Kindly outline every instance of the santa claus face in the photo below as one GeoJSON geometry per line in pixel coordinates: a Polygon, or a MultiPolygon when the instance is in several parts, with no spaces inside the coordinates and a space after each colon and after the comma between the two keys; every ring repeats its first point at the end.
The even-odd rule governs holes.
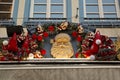
{"type": "Polygon", "coordinates": [[[56,58],[68,58],[72,57],[74,52],[71,44],[69,40],[69,39],[66,38],[61,36],[62,37],[60,37],[56,39],[55,43],[53,43],[53,45],[51,49],[51,55],[56,58]]]}
{"type": "Polygon", "coordinates": [[[58,58],[69,58],[73,56],[73,49],[70,42],[66,43],[62,42],[58,43],[55,42],[52,47],[51,49],[51,53],[53,57],[58,58]]]}

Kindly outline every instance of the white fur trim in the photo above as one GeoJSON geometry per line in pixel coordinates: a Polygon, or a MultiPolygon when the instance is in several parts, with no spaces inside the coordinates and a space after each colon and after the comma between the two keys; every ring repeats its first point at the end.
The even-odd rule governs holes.
{"type": "Polygon", "coordinates": [[[98,39],[94,42],[98,45],[101,44],[101,40],[99,39],[98,39]]]}
{"type": "Polygon", "coordinates": [[[92,54],[89,58],[91,59],[89,60],[95,60],[95,56],[93,55],[92,54]]]}
{"type": "Polygon", "coordinates": [[[7,46],[8,45],[8,41],[6,40],[4,40],[3,43],[4,46],[7,46]]]}

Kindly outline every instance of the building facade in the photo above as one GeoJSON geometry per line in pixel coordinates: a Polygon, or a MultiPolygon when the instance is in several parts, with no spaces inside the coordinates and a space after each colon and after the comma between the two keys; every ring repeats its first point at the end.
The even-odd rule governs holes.
{"type": "Polygon", "coordinates": [[[99,29],[103,34],[106,34],[110,36],[111,37],[116,37],[119,32],[120,23],[120,0],[8,0],[0,0],[0,6],[2,7],[0,10],[1,25],[6,24],[9,22],[11,24],[17,25],[21,25],[26,26],[26,22],[28,24],[36,22],[46,22],[50,21],[55,22],[62,21],[66,21],[66,20],[73,23],[81,23],[84,27],[88,27],[88,29],[95,28],[99,29]],[[3,23],[3,19],[7,21],[3,23]],[[104,32],[108,29],[108,33],[104,32]],[[115,31],[116,30],[118,31],[115,31]]]}

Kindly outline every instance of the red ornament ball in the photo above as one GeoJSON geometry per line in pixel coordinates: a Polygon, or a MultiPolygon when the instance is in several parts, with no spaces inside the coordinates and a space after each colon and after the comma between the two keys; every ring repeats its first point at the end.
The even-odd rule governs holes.
{"type": "Polygon", "coordinates": [[[33,40],[37,39],[37,35],[35,34],[33,34],[32,37],[33,40]]]}
{"type": "Polygon", "coordinates": [[[75,30],[73,33],[72,31],[72,36],[75,37],[77,37],[77,32],[75,30]]]}
{"type": "Polygon", "coordinates": [[[40,54],[45,55],[46,54],[46,50],[44,49],[43,49],[39,51],[42,53],[40,54]]]}
{"type": "Polygon", "coordinates": [[[49,31],[53,32],[55,30],[54,26],[49,26],[48,29],[49,31]]]}
{"type": "Polygon", "coordinates": [[[43,35],[44,37],[48,37],[48,33],[46,32],[44,32],[43,35]]]}
{"type": "Polygon", "coordinates": [[[42,36],[38,36],[38,41],[42,41],[43,37],[42,39],[42,36]]]}
{"type": "Polygon", "coordinates": [[[76,59],[77,58],[79,57],[79,53],[78,51],[75,55],[76,59]]]}

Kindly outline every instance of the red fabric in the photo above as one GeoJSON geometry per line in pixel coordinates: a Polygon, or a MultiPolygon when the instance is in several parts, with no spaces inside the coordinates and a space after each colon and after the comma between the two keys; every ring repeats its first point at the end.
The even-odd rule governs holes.
{"type": "Polygon", "coordinates": [[[18,51],[17,40],[17,36],[15,32],[13,36],[9,41],[8,46],[8,50],[16,52],[18,51]]]}
{"type": "Polygon", "coordinates": [[[92,54],[94,54],[98,53],[99,49],[99,46],[97,44],[93,43],[94,44],[90,47],[92,48],[90,49],[92,54]]]}
{"type": "Polygon", "coordinates": [[[97,39],[101,40],[101,35],[99,31],[97,31],[95,35],[95,42],[97,39]]]}
{"type": "Polygon", "coordinates": [[[27,36],[25,40],[25,41],[22,47],[23,49],[24,51],[25,49],[25,52],[29,53],[29,40],[27,36]]]}
{"type": "Polygon", "coordinates": [[[5,61],[6,59],[4,56],[2,57],[0,57],[0,61],[5,61]]]}
{"type": "Polygon", "coordinates": [[[87,50],[87,51],[82,52],[85,56],[86,58],[90,56],[91,54],[92,56],[91,50],[87,50]]]}
{"type": "Polygon", "coordinates": [[[2,45],[2,50],[8,50],[8,45],[6,46],[2,45]]]}
{"type": "Polygon", "coordinates": [[[78,36],[77,39],[78,42],[82,41],[82,37],[80,36],[78,36]]]}

